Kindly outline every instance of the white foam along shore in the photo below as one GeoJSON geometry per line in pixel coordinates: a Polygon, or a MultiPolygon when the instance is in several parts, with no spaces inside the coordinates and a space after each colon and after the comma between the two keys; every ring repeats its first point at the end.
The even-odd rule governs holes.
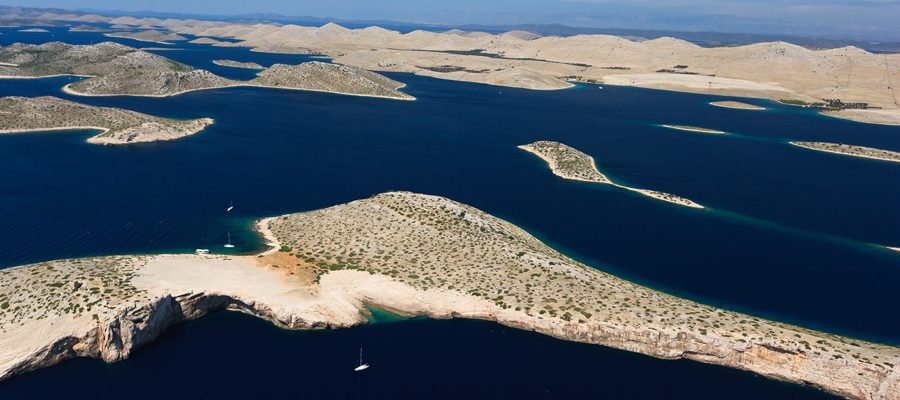
{"type": "Polygon", "coordinates": [[[538,142],[527,145],[521,145],[517,147],[538,157],[547,163],[553,173],[565,179],[594,183],[607,184],[622,189],[638,193],[645,196],[675,204],[692,208],[703,209],[705,207],[691,200],[668,193],[645,189],[636,188],[616,183],[600,172],[596,165],[594,158],[575,149],[567,146],[566,147],[571,150],[577,152],[579,157],[584,157],[590,165],[584,167],[592,170],[590,171],[580,171],[576,173],[562,169],[558,160],[554,157],[540,150],[537,146],[542,143],[552,143],[564,146],[560,143],[552,142],[538,142]]]}
{"type": "Polygon", "coordinates": [[[900,162],[900,152],[896,152],[892,151],[874,148],[836,143],[822,142],[809,142],[791,141],[789,144],[811,150],[853,157],[892,162],[900,162]]]}
{"type": "Polygon", "coordinates": [[[712,129],[697,127],[681,125],[674,125],[664,124],[659,126],[675,130],[685,131],[698,133],[713,134],[726,134],[726,132],[712,129]]]}

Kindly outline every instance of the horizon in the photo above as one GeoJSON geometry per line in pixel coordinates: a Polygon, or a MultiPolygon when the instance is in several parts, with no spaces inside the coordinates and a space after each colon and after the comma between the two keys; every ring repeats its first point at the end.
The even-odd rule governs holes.
{"type": "Polygon", "coordinates": [[[353,22],[371,22],[450,27],[477,26],[489,27],[542,26],[558,25],[577,30],[582,29],[652,31],[672,31],[690,33],[714,33],[801,37],[819,39],[865,41],[900,41],[900,25],[893,22],[900,13],[900,0],[849,0],[831,1],[823,4],[804,0],[793,0],[785,4],[771,0],[742,0],[725,3],[708,0],[679,0],[673,4],[647,0],[642,0],[637,4],[627,4],[614,0],[556,0],[545,2],[530,0],[505,0],[484,4],[471,0],[466,0],[452,4],[417,4],[412,0],[390,0],[373,3],[360,0],[345,0],[338,2],[297,4],[279,0],[268,0],[252,5],[234,1],[214,2],[210,1],[178,2],[170,0],[161,0],[151,4],[133,1],[89,0],[34,0],[5,2],[6,6],[32,8],[55,8],[83,12],[137,14],[175,14],[225,18],[258,15],[277,18],[314,19],[353,22]]]}

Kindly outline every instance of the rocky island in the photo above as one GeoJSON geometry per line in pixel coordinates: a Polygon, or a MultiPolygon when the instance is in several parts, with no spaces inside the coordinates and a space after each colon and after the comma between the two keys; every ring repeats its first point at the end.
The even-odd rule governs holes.
{"type": "Polygon", "coordinates": [[[150,42],[160,44],[171,44],[170,41],[185,41],[188,39],[173,32],[163,32],[156,30],[145,30],[147,31],[129,32],[118,32],[106,33],[104,36],[115,38],[123,38],[146,42],[150,42]]]}
{"type": "Polygon", "coordinates": [[[885,161],[900,162],[900,152],[846,144],[822,142],[813,142],[791,141],[790,144],[808,149],[825,152],[849,156],[873,159],[885,161]]]}
{"type": "Polygon", "coordinates": [[[254,315],[289,329],[315,329],[345,327],[366,322],[366,306],[375,306],[405,315],[424,315],[435,318],[475,318],[495,321],[510,327],[532,330],[562,339],[607,346],[666,359],[688,359],[752,371],[771,378],[815,386],[842,396],[864,399],[899,399],[900,395],[900,349],[819,332],[696,303],[631,283],[568,258],[515,226],[472,207],[440,197],[395,191],[321,210],[260,220],[257,227],[274,249],[255,256],[193,255],[118,256],[53,261],[0,270],[0,380],[73,357],[96,357],[112,362],[127,358],[134,349],[155,339],[170,325],[225,308],[254,315]]]}
{"type": "Polygon", "coordinates": [[[106,42],[93,45],[74,45],[58,42],[50,42],[41,45],[15,44],[0,48],[0,77],[15,78],[42,77],[64,75],[82,76],[88,78],[65,86],[69,93],[81,95],[117,95],[166,96],[203,88],[224,87],[234,83],[230,80],[222,78],[203,70],[198,70],[157,55],[112,42],[106,42]]]}
{"type": "Polygon", "coordinates": [[[767,108],[754,105],[741,102],[733,101],[719,101],[717,102],[712,102],[709,104],[718,107],[736,109],[744,110],[748,110],[759,111],[764,110],[767,108]]]}
{"type": "Polygon", "coordinates": [[[197,133],[214,122],[208,118],[185,120],[176,120],[161,118],[123,109],[90,106],[48,96],[35,98],[21,97],[0,97],[0,134],[47,131],[91,129],[103,132],[86,140],[90,143],[95,144],[114,145],[174,140],[197,133]]]}
{"type": "Polygon", "coordinates": [[[320,62],[309,62],[298,65],[277,64],[258,73],[258,77],[248,81],[238,81],[224,78],[207,71],[176,62],[165,57],[116,43],[106,42],[94,45],[72,45],[59,42],[51,42],[39,45],[15,44],[0,48],[0,78],[29,78],[68,75],[81,76],[87,78],[67,85],[62,89],[70,94],[85,96],[118,96],[122,95],[160,97],[176,95],[191,91],[240,86],[249,86],[327,92],[342,94],[414,101],[413,97],[398,91],[405,85],[376,73],[357,68],[320,62]]]}
{"type": "Polygon", "coordinates": [[[718,130],[711,129],[699,127],[690,126],[682,125],[671,125],[665,124],[659,126],[670,129],[690,132],[712,134],[725,134],[726,132],[718,130]]]}
{"type": "Polygon", "coordinates": [[[258,69],[260,70],[265,68],[261,65],[254,62],[242,62],[231,60],[213,60],[212,62],[217,65],[236,68],[253,69],[258,69]]]}
{"type": "Polygon", "coordinates": [[[398,90],[406,85],[376,73],[355,67],[316,61],[312,61],[297,65],[275,64],[257,74],[258,77],[250,81],[251,85],[270,87],[325,92],[359,96],[387,98],[399,100],[415,100],[415,98],[398,90]]]}
{"type": "MultiPolygon", "coordinates": [[[[448,79],[543,90],[572,88],[568,80],[613,85],[634,86],[675,91],[817,103],[829,99],[857,105],[852,109],[828,110],[829,115],[861,122],[884,124],[900,124],[900,109],[892,82],[900,82],[900,54],[877,54],[852,46],[825,49],[809,48],[781,41],[746,44],[735,46],[704,46],[671,37],[661,37],[651,40],[604,35],[544,36],[518,31],[496,34],[453,30],[445,32],[412,31],[400,32],[375,26],[352,30],[330,22],[320,27],[285,24],[205,20],[91,16],[91,21],[125,29],[151,27],[182,35],[187,34],[205,38],[226,38],[232,40],[205,39],[213,45],[249,47],[257,51],[284,53],[324,54],[341,64],[376,71],[406,72],[448,79]]],[[[83,22],[85,15],[75,12],[58,13],[42,11],[29,14],[31,19],[52,22],[83,22]]]]}
{"type": "Polygon", "coordinates": [[[554,174],[566,179],[605,184],[642,194],[649,197],[692,208],[704,208],[703,206],[685,198],[668,193],[631,187],[615,183],[597,169],[594,158],[576,149],[561,143],[549,141],[540,141],[517,147],[535,155],[547,162],[554,174]]]}

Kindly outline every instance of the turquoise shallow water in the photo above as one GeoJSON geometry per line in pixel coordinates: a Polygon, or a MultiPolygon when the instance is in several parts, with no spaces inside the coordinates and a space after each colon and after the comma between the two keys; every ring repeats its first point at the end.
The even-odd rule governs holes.
{"type": "MultiPolygon", "coordinates": [[[[76,98],[61,93],[59,87],[76,79],[0,80],[0,95],[54,95],[90,104],[122,107],[173,118],[214,117],[217,123],[200,134],[175,142],[104,148],[83,143],[89,132],[55,133],[0,136],[0,267],[52,259],[104,254],[186,252],[201,246],[220,250],[229,231],[240,252],[258,251],[262,245],[250,228],[254,218],[320,208],[394,189],[447,196],[516,223],[573,257],[637,282],[711,304],[845,334],[900,344],[900,321],[893,317],[900,302],[894,291],[900,280],[900,255],[871,244],[900,245],[900,169],[897,164],[827,155],[785,145],[786,140],[837,141],[900,151],[900,128],[858,124],[819,116],[809,111],[759,100],[744,100],[771,108],[761,113],[709,107],[716,97],[629,88],[582,86],[567,91],[537,92],[394,74],[419,101],[405,102],[279,90],[240,88],[196,92],[169,98],[76,98]],[[601,169],[618,182],[681,195],[711,208],[706,210],[685,209],[604,186],[565,181],[552,175],[545,163],[515,147],[539,139],[562,141],[595,157],[601,169]],[[702,126],[735,133],[723,136],[684,133],[657,127],[664,123],[702,126]],[[224,211],[232,198],[236,207],[232,214],[224,211]]],[[[158,53],[207,69],[213,59],[223,58],[263,63],[304,61],[309,57],[252,53],[247,50],[178,44],[183,50],[158,53]]],[[[70,34],[55,28],[45,36],[83,44],[105,39],[95,34],[70,34]]],[[[225,318],[248,344],[265,331],[225,318]]],[[[47,39],[3,28],[0,43],[47,39]]],[[[564,344],[544,337],[533,342],[551,349],[564,344]]],[[[541,364],[564,364],[566,359],[547,356],[541,364]]],[[[334,352],[357,344],[334,340],[334,352]]],[[[500,340],[484,334],[483,347],[500,340]]],[[[213,360],[203,349],[192,357],[213,360]]],[[[665,368],[648,359],[647,369],[665,368]]]]}

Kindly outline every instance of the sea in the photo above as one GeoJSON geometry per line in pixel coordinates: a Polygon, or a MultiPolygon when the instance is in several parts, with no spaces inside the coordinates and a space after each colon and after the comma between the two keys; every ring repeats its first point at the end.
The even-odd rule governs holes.
{"type": "MultiPolygon", "coordinates": [[[[84,143],[93,131],[0,135],[0,268],[56,259],[116,254],[188,253],[199,247],[219,253],[254,253],[265,247],[251,226],[258,218],[322,208],[395,190],[441,195],[511,221],[572,258],[642,285],[720,307],[865,340],[900,345],[900,295],[900,254],[884,246],[900,247],[900,164],[816,152],[786,144],[793,140],[838,142],[900,151],[900,127],[859,124],[771,101],[586,84],[562,91],[533,91],[390,73],[418,101],[408,102],[286,90],[242,87],[193,92],[166,98],[69,96],[60,89],[76,77],[0,81],[0,96],[55,96],[95,106],[119,107],[170,118],[214,118],[216,123],[198,134],[177,141],[123,146],[100,146],[84,143]],[[708,207],[689,209],[604,185],[570,181],[554,176],[543,161],[515,147],[538,140],[560,141],[593,156],[602,172],[621,184],[676,194],[708,207]],[[709,102],[733,99],[768,108],[764,111],[724,109],[709,102]],[[726,131],[724,136],[663,129],[662,124],[690,125],[726,131]],[[236,249],[222,248],[229,232],[236,249]]],[[[229,397],[320,398],[569,398],[588,395],[599,398],[826,398],[820,391],[691,361],[668,361],[601,347],[567,342],[482,321],[376,318],[372,324],[344,330],[291,333],[245,315],[223,312],[177,326],[127,360],[109,366],[98,360],[76,359],[0,383],[0,398],[49,398],[87,388],[98,396],[225,398],[229,397]],[[361,346],[373,367],[364,373],[351,373],[361,346]]],[[[288,55],[178,42],[162,45],[49,27],[47,33],[23,33],[17,28],[0,28],[0,44],[58,41],[80,44],[114,41],[150,51],[234,79],[251,79],[256,71],[217,66],[211,60],[226,59],[270,65],[328,59],[318,55],[288,55]]]]}

